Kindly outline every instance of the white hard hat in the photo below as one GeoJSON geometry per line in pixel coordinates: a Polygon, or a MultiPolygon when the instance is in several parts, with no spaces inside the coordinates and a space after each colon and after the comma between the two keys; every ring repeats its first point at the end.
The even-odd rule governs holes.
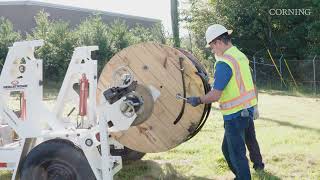
{"type": "Polygon", "coordinates": [[[221,35],[227,32],[229,34],[233,33],[232,32],[232,30],[228,30],[223,26],[219,24],[215,24],[210,26],[209,26],[206,31],[206,35],[205,33],[206,38],[207,46],[216,38],[221,35]]]}

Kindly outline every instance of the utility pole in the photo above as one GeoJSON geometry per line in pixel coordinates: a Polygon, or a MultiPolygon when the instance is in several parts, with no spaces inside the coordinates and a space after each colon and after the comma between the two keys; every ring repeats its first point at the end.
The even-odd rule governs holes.
{"type": "Polygon", "coordinates": [[[179,30],[179,22],[178,5],[178,0],[171,0],[171,12],[172,28],[173,35],[174,47],[180,48],[178,47],[180,47],[179,30]]]}

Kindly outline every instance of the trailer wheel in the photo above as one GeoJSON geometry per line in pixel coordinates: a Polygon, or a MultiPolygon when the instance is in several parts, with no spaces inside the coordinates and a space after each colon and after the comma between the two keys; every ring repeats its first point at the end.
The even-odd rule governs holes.
{"type": "Polygon", "coordinates": [[[94,180],[96,179],[92,170],[82,150],[77,147],[71,142],[66,140],[60,139],[53,139],[40,144],[33,149],[31,151],[27,156],[24,161],[22,165],[21,171],[21,180],[84,180],[94,180]]]}
{"type": "Polygon", "coordinates": [[[110,149],[111,155],[116,156],[121,156],[123,161],[125,162],[128,161],[134,161],[141,160],[146,153],[136,151],[131,149],[127,147],[124,147],[124,149],[118,150],[117,150],[113,148],[110,149]]]}

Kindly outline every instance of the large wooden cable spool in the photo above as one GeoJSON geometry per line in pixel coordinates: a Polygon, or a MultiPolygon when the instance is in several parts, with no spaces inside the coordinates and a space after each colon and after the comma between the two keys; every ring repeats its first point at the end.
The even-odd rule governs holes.
{"type": "Polygon", "coordinates": [[[149,153],[166,151],[175,147],[182,143],[189,138],[191,134],[195,133],[203,120],[203,116],[207,106],[201,105],[197,107],[193,107],[182,100],[176,99],[176,95],[185,93],[186,97],[193,96],[201,96],[205,94],[205,89],[207,86],[197,73],[199,71],[190,59],[188,53],[171,47],[150,42],[146,43],[137,44],[124,49],[115,55],[105,66],[99,78],[97,97],[101,97],[102,93],[111,86],[113,82],[112,75],[113,70],[123,67],[129,68],[132,72],[136,81],[141,85],[152,86],[159,90],[161,94],[154,104],[153,111],[150,117],[142,123],[136,126],[132,126],[127,130],[111,134],[115,139],[128,148],[141,152],[149,153]],[[181,118],[177,120],[180,114],[181,118]],[[175,120],[178,123],[174,124],[175,120]]]}

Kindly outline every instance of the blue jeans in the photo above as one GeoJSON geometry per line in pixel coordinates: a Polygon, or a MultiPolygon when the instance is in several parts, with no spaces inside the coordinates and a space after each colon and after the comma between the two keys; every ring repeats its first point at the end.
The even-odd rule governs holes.
{"type": "Polygon", "coordinates": [[[222,151],[230,169],[235,175],[237,180],[250,180],[251,178],[249,166],[247,157],[246,157],[245,134],[245,130],[248,128],[249,124],[250,117],[238,117],[231,120],[228,120],[224,121],[224,125],[225,131],[224,137],[222,145],[222,151]]]}
{"type": "Polygon", "coordinates": [[[251,118],[249,122],[249,125],[245,132],[245,141],[249,154],[250,159],[253,163],[253,168],[256,170],[263,170],[264,168],[264,163],[263,163],[258,142],[256,138],[254,122],[253,118],[251,118]]]}

